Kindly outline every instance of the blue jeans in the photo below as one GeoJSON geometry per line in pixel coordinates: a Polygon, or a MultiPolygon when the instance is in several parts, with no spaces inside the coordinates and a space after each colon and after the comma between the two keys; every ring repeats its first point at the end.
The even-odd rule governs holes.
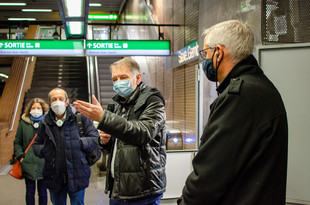
{"type": "Polygon", "coordinates": [[[69,196],[71,205],[84,205],[84,203],[85,189],[75,192],[71,192],[67,191],[65,187],[62,187],[59,192],[54,192],[50,190],[51,202],[52,200],[53,205],[66,205],[67,203],[67,193],[69,196]]]}
{"type": "Polygon", "coordinates": [[[158,205],[160,204],[160,200],[163,196],[163,194],[158,194],[145,198],[133,200],[122,200],[110,199],[110,205],[158,205]]]}
{"type": "Polygon", "coordinates": [[[35,205],[35,197],[36,183],[37,181],[37,185],[38,197],[39,205],[47,205],[47,191],[43,180],[39,180],[35,181],[27,178],[25,178],[26,190],[26,205],[35,205]]]}

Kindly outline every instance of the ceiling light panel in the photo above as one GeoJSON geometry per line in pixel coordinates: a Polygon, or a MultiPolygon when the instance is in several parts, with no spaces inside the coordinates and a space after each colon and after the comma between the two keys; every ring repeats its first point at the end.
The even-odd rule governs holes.
{"type": "Polygon", "coordinates": [[[9,21],[36,21],[36,18],[8,18],[9,21]]]}
{"type": "Polygon", "coordinates": [[[26,6],[26,3],[0,3],[0,6],[26,6]]]}
{"type": "Polygon", "coordinates": [[[52,12],[52,10],[50,9],[22,9],[23,12],[52,12]]]}
{"type": "Polygon", "coordinates": [[[84,6],[82,4],[83,1],[81,0],[64,0],[65,4],[65,15],[66,13],[68,17],[80,17],[82,16],[82,12],[84,8],[84,6]]]}

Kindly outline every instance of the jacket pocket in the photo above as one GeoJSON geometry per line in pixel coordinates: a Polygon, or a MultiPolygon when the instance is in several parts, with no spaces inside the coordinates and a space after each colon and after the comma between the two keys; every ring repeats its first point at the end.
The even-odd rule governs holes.
{"type": "Polygon", "coordinates": [[[87,158],[82,158],[81,161],[82,165],[88,164],[87,160],[85,159],[87,158]]]}

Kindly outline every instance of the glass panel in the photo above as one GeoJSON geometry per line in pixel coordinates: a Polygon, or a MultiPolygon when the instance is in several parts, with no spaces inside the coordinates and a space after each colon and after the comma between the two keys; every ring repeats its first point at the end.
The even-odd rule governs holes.
{"type": "Polygon", "coordinates": [[[55,31],[55,27],[40,27],[40,31],[39,38],[42,39],[53,39],[53,34],[55,31]]]}
{"type": "Polygon", "coordinates": [[[93,29],[93,40],[109,40],[110,38],[110,28],[107,26],[94,26],[93,29]]]}
{"type": "Polygon", "coordinates": [[[25,38],[28,27],[11,26],[10,31],[8,30],[10,29],[0,29],[0,39],[6,39],[17,40],[21,40],[25,38]]]}

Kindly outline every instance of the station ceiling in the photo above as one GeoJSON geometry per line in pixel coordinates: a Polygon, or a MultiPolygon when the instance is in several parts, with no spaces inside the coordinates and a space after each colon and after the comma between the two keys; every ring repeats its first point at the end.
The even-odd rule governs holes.
{"type": "MultiPolygon", "coordinates": [[[[52,22],[60,22],[61,18],[59,14],[59,10],[57,0],[0,0],[0,3],[26,3],[26,6],[0,6],[0,19],[1,25],[8,23],[9,24],[8,18],[36,18],[36,21],[41,22],[49,21],[52,22]],[[22,9],[51,9],[53,12],[22,12],[22,9]]],[[[108,13],[119,14],[120,10],[122,6],[127,0],[90,0],[90,3],[99,3],[103,6],[97,7],[89,7],[89,13],[93,12],[98,13],[108,13]]]]}

